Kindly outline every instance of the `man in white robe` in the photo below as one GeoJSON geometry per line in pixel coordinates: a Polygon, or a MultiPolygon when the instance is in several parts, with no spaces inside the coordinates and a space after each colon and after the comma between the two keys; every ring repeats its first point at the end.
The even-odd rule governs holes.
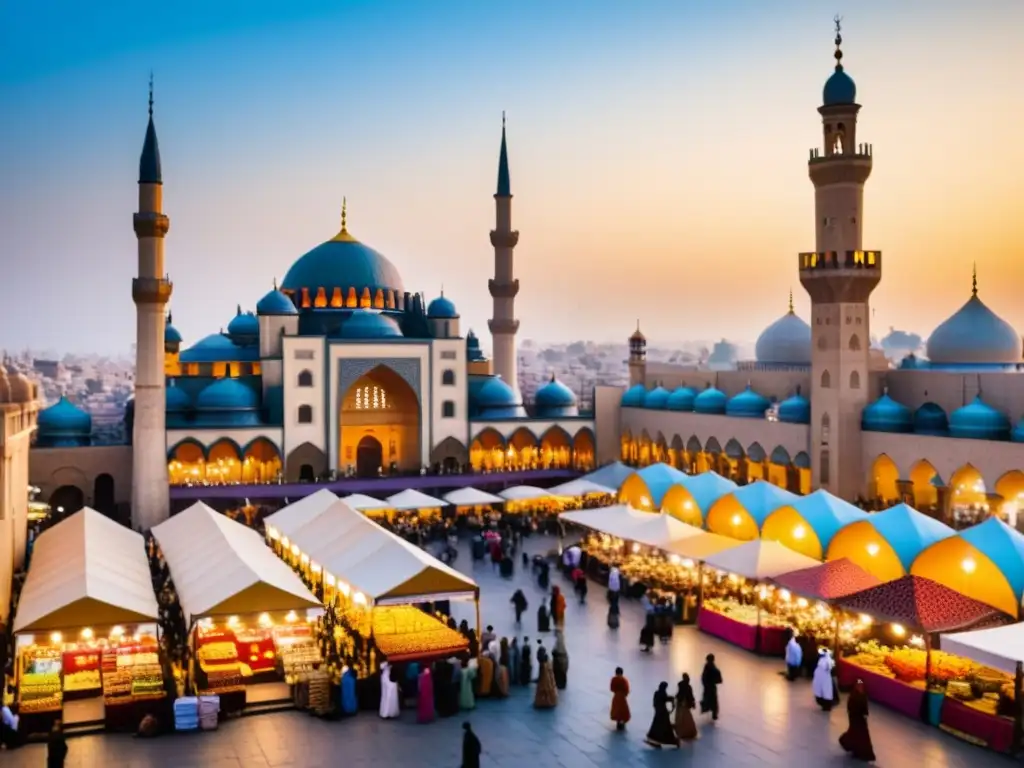
{"type": "Polygon", "coordinates": [[[399,717],[400,711],[400,698],[398,684],[391,679],[391,665],[386,661],[381,664],[381,696],[379,712],[380,717],[386,719],[395,718],[399,717]]]}
{"type": "Polygon", "coordinates": [[[831,654],[827,649],[822,649],[819,656],[818,664],[814,671],[812,687],[816,701],[823,710],[827,712],[831,710],[835,701],[835,690],[832,673],[833,669],[833,663],[831,654]]]}

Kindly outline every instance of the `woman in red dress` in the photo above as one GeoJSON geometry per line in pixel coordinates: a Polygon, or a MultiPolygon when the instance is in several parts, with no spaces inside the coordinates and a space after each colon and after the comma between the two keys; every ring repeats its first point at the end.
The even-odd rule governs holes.
{"type": "Polygon", "coordinates": [[[861,761],[870,762],[876,760],[867,723],[868,711],[868,702],[863,681],[858,680],[848,699],[847,705],[849,724],[848,729],[839,739],[840,746],[854,758],[861,761]]]}
{"type": "Polygon", "coordinates": [[[630,689],[628,680],[624,677],[622,668],[616,668],[615,675],[611,680],[610,689],[613,695],[610,713],[610,719],[616,723],[616,729],[622,731],[630,720],[631,714],[627,699],[630,689]]]}

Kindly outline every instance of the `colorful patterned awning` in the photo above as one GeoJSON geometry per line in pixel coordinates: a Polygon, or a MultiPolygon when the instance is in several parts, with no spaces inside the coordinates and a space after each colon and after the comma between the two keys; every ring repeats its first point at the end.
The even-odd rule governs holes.
{"type": "Polygon", "coordinates": [[[965,597],[956,591],[929,579],[912,575],[907,576],[850,595],[837,601],[841,608],[869,615],[877,619],[902,624],[909,628],[931,633],[971,629],[1012,623],[1011,617],[981,602],[965,597]]]}
{"type": "Polygon", "coordinates": [[[778,586],[804,597],[827,601],[832,601],[879,586],[880,581],[872,575],[848,559],[843,558],[804,569],[784,574],[773,580],[778,586]]]}

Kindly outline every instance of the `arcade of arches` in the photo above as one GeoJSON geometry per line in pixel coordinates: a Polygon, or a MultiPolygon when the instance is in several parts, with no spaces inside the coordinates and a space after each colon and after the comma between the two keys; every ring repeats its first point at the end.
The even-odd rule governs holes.
{"type": "Polygon", "coordinates": [[[562,427],[554,426],[547,430],[539,440],[527,428],[521,427],[506,440],[494,429],[485,429],[472,441],[470,449],[470,463],[475,471],[506,471],[573,468],[582,471],[591,471],[595,465],[595,449],[593,436],[589,429],[582,429],[572,439],[562,427]]]}
{"type": "Polygon", "coordinates": [[[186,441],[178,444],[170,453],[168,467],[170,485],[217,485],[270,483],[281,476],[282,464],[279,451],[269,440],[258,438],[241,451],[232,440],[220,440],[205,450],[198,442],[186,441]]]}
{"type": "Polygon", "coordinates": [[[353,383],[343,398],[339,412],[339,462],[341,471],[363,477],[371,477],[392,469],[411,471],[420,469],[423,463],[420,454],[420,403],[414,391],[398,374],[386,366],[380,365],[365,374],[353,383]]]}
{"type": "Polygon", "coordinates": [[[694,435],[686,442],[677,434],[669,441],[660,432],[653,440],[646,431],[635,437],[628,430],[621,437],[621,460],[625,463],[639,468],[658,463],[665,463],[690,474],[699,474],[711,470],[742,485],[759,480],[764,480],[795,493],[804,494],[811,492],[810,460],[805,452],[792,457],[783,447],[777,446],[768,451],[756,442],[745,448],[735,440],[729,440],[723,447],[715,437],[709,438],[703,445],[694,435]]]}

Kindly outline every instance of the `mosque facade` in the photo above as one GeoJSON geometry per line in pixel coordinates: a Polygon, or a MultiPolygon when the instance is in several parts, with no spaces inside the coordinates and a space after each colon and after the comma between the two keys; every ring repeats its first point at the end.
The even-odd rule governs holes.
{"type": "MultiPolygon", "coordinates": [[[[797,493],[822,488],[844,498],[883,505],[902,500],[945,517],[961,511],[998,511],[1015,521],[1018,504],[1024,504],[1024,383],[1022,336],[980,299],[976,271],[967,301],[933,331],[926,344],[926,358],[909,355],[893,367],[871,338],[870,295],[882,278],[883,254],[862,243],[865,187],[873,166],[872,145],[857,139],[857,88],[842,64],[841,38],[837,29],[834,71],[825,83],[821,107],[822,145],[809,153],[808,172],[815,191],[815,250],[797,255],[797,276],[812,300],[810,323],[794,313],[793,306],[759,336],[754,359],[697,370],[646,362],[646,339],[638,327],[629,340],[629,388],[599,387],[595,394],[599,463],[619,459],[640,466],[662,461],[689,472],[714,470],[741,483],[764,479],[797,493]]],[[[651,508],[657,500],[637,497],[633,503],[651,508]]]]}
{"type": "Polygon", "coordinates": [[[125,414],[130,446],[92,446],[90,416],[65,398],[41,413],[32,466],[33,481],[45,497],[69,510],[87,504],[102,507],[130,502],[135,527],[147,528],[168,517],[168,485],[320,481],[341,477],[436,471],[572,468],[587,470],[595,465],[594,417],[580,411],[575,393],[554,378],[524,403],[517,380],[515,297],[519,290],[513,256],[519,233],[512,228],[512,196],[504,116],[495,204],[496,220],[490,235],[496,271],[488,286],[495,308],[490,322],[495,360],[487,359],[473,330],[464,333],[455,303],[443,293],[431,301],[407,289],[395,264],[352,234],[344,202],[338,232],[297,259],[249,312],[240,305],[224,329],[186,346],[167,311],[173,290],[164,260],[164,244],[171,222],[163,210],[163,177],[151,100],[149,120],[140,161],[138,212],[134,215],[139,271],[132,288],[138,319],[135,395],[125,414]]]}

